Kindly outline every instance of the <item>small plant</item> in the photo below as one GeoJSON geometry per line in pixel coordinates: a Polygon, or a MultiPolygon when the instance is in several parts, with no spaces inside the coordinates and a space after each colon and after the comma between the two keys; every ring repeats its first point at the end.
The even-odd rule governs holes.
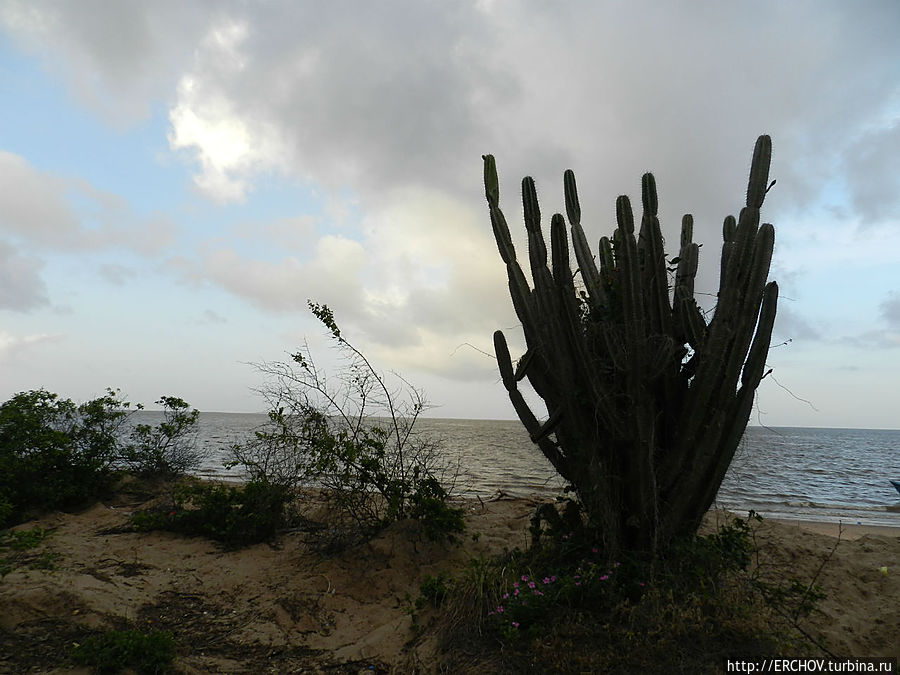
{"type": "Polygon", "coordinates": [[[175,486],[172,505],[136,513],[131,518],[132,527],[138,531],[165,530],[188,535],[206,536],[234,548],[271,540],[285,524],[285,504],[289,496],[283,487],[255,480],[239,486],[232,486],[209,483],[194,480],[175,486]]]}
{"type": "Polygon", "coordinates": [[[18,551],[23,551],[36,548],[51,534],[52,529],[46,528],[42,528],[37,526],[27,530],[11,531],[0,533],[0,547],[8,547],[13,550],[18,551]]]}
{"type": "Polygon", "coordinates": [[[449,494],[436,478],[432,476],[418,482],[414,492],[410,498],[411,506],[409,510],[409,517],[418,520],[422,523],[427,537],[433,541],[444,539],[455,542],[455,535],[465,531],[464,510],[460,508],[451,507],[448,503],[449,494]]]}
{"type": "Polygon", "coordinates": [[[169,477],[181,476],[200,465],[204,455],[196,449],[196,425],[200,411],[190,408],[189,404],[180,398],[173,396],[163,396],[155,402],[163,407],[164,420],[157,425],[139,424],[135,426],[130,435],[131,442],[122,452],[122,459],[131,471],[139,475],[169,477]]]}
{"type": "Polygon", "coordinates": [[[109,631],[101,635],[88,638],[85,642],[74,647],[71,654],[75,664],[92,667],[96,673],[107,674],[117,673],[126,668],[130,668],[142,675],[153,675],[168,672],[176,654],[176,644],[172,633],[165,631],[155,631],[151,633],[145,633],[135,630],[109,631]]]}
{"type": "Polygon", "coordinates": [[[256,434],[252,442],[234,447],[232,465],[244,465],[250,477],[292,488],[309,484],[321,489],[337,515],[327,530],[343,543],[367,538],[389,523],[410,517],[423,523],[426,534],[433,539],[450,538],[464,529],[463,512],[448,505],[450,490],[444,480],[449,468],[434,440],[418,435],[413,427],[426,405],[423,394],[397,375],[393,384],[342,334],[329,307],[310,302],[308,306],[325,327],[347,362],[346,369],[330,381],[318,370],[306,345],[292,356],[292,363],[264,363],[256,367],[272,379],[260,392],[270,405],[270,423],[256,434]]]}
{"type": "MultiPolygon", "coordinates": [[[[760,576],[754,525],[762,519],[751,511],[749,519],[734,518],[710,535],[693,537],[670,547],[664,557],[610,559],[602,545],[587,538],[590,528],[565,531],[565,520],[554,507],[552,516],[547,509],[532,521],[541,532],[527,551],[516,550],[491,560],[474,560],[469,573],[451,586],[442,601],[447,624],[442,633],[446,646],[467,643],[483,655],[497,639],[506,646],[502,649],[504,665],[512,671],[563,672],[657,672],[660,663],[680,662],[679,672],[713,672],[719,667],[723,657],[740,653],[753,659],[776,652],[793,654],[815,643],[798,624],[798,619],[809,614],[823,596],[814,578],[811,582],[760,576]],[[795,642],[799,633],[811,642],[795,642]]],[[[444,590],[437,580],[427,580],[431,588],[444,590]]]]}
{"type": "Polygon", "coordinates": [[[451,576],[443,572],[439,572],[436,576],[427,575],[420,585],[420,595],[416,603],[418,608],[424,607],[426,603],[435,608],[439,608],[442,604],[454,585],[454,581],[451,576]]]}
{"type": "Polygon", "coordinates": [[[60,555],[49,551],[35,552],[54,530],[45,528],[35,527],[27,530],[9,531],[0,531],[0,554],[4,554],[0,559],[0,579],[13,571],[26,566],[30,569],[51,571],[56,569],[56,561],[60,555]]]}

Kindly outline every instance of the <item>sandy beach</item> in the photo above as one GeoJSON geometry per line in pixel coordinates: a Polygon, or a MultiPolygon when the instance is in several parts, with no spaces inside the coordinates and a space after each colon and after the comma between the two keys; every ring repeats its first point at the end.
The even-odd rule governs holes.
{"type": "Polygon", "coordinates": [[[805,520],[771,519],[773,522],[777,522],[789,529],[795,529],[847,540],[855,540],[868,535],[872,535],[897,538],[900,534],[900,526],[896,527],[877,525],[872,525],[849,523],[836,523],[805,520]]]}
{"type": "MultiPolygon", "coordinates": [[[[6,575],[0,586],[0,672],[88,673],[67,666],[64,654],[93,631],[131,627],[172,630],[180,646],[175,667],[182,673],[433,672],[438,659],[436,640],[425,631],[413,632],[408,610],[425,576],[462,571],[470,558],[525,546],[528,520],[537,500],[499,498],[466,504],[468,530],[460,546],[434,543],[419,535],[413,523],[396,523],[370,542],[328,557],[311,549],[300,532],[286,533],[276,542],[228,552],[208,540],[165,533],[137,533],[122,531],[138,503],[101,502],[78,514],[55,513],[19,527],[54,528],[39,550],[55,555],[54,570],[20,568],[6,575]]],[[[808,619],[806,630],[827,642],[832,653],[842,656],[900,656],[900,529],[876,527],[814,523],[763,521],[756,533],[761,557],[803,579],[816,578],[826,594],[820,613],[808,619]]]]}

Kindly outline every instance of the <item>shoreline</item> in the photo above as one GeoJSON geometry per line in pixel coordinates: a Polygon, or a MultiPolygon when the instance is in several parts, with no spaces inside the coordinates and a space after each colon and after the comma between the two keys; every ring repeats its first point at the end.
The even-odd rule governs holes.
{"type": "Polygon", "coordinates": [[[763,518],[767,521],[776,522],[789,528],[801,530],[844,540],[855,540],[865,536],[883,536],[893,538],[900,538],[900,523],[896,526],[883,525],[853,524],[837,522],[816,521],[805,519],[763,518]]]}

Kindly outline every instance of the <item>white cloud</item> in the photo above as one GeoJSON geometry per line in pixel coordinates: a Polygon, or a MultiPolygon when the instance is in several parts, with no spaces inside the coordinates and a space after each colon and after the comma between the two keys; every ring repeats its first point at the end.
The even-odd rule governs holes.
{"type": "Polygon", "coordinates": [[[11,361],[14,357],[20,358],[22,354],[36,345],[43,343],[61,340],[63,336],[59,334],[51,334],[43,333],[20,336],[13,335],[7,331],[0,330],[0,361],[11,361]]]}

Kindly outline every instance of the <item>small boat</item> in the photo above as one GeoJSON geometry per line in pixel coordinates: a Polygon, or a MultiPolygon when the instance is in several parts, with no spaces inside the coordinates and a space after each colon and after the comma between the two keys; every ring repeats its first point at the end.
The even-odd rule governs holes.
{"type": "Polygon", "coordinates": [[[891,484],[896,488],[899,494],[900,492],[900,480],[897,480],[889,479],[891,484]]]}

